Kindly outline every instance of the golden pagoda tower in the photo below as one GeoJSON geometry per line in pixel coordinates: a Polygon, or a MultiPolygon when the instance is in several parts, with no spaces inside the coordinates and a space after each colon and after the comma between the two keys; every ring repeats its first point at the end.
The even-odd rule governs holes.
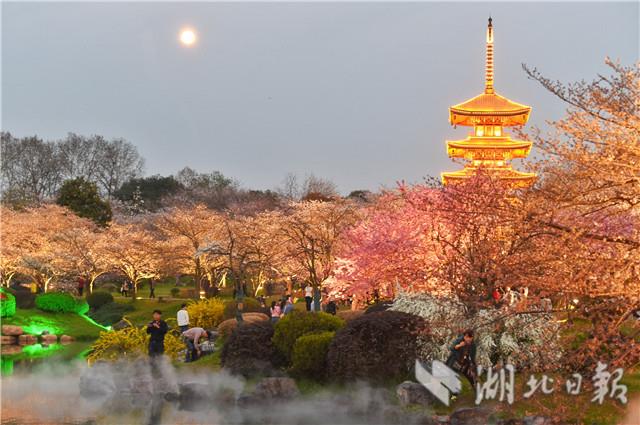
{"type": "Polygon", "coordinates": [[[454,127],[458,125],[473,127],[473,131],[465,140],[447,141],[447,153],[450,158],[462,158],[468,161],[462,170],[442,173],[442,180],[445,185],[464,181],[475,175],[479,169],[517,187],[529,187],[534,181],[537,175],[514,170],[509,162],[516,158],[526,158],[530,152],[532,143],[528,141],[514,140],[504,132],[503,127],[523,126],[529,118],[531,107],[517,103],[495,93],[493,85],[493,33],[492,18],[488,19],[486,46],[486,80],[484,93],[449,108],[449,120],[454,127]]]}

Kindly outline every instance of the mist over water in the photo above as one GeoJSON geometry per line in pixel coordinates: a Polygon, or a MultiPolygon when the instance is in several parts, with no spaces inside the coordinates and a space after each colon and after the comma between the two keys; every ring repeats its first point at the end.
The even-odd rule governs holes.
{"type": "Polygon", "coordinates": [[[264,403],[243,401],[247,386],[244,380],[222,371],[213,372],[206,369],[175,368],[166,359],[153,364],[147,359],[111,363],[99,363],[90,367],[79,361],[75,363],[45,363],[24,374],[19,373],[2,379],[2,423],[29,424],[221,424],[345,424],[420,423],[425,414],[407,413],[396,405],[394,394],[383,388],[375,388],[361,383],[355,384],[346,391],[322,391],[309,396],[301,396],[288,400],[270,400],[264,403]]]}

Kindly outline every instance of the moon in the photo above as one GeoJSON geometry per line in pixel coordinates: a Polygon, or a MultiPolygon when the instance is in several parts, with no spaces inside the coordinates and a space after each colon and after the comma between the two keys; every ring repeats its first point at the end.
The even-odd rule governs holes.
{"type": "Polygon", "coordinates": [[[195,31],[191,29],[187,28],[181,30],[179,35],[179,39],[182,44],[186,46],[191,46],[196,43],[197,37],[195,31]]]}

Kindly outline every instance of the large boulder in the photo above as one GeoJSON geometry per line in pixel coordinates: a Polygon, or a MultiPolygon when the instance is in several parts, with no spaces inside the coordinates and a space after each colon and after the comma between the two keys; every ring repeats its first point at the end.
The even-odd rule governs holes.
{"type": "Polygon", "coordinates": [[[12,336],[2,335],[0,339],[0,344],[3,345],[15,345],[17,342],[17,338],[16,336],[12,336]]]}
{"type": "Polygon", "coordinates": [[[489,416],[491,415],[491,411],[483,408],[461,408],[453,412],[450,416],[450,425],[485,425],[489,423],[489,416]]]}
{"type": "Polygon", "coordinates": [[[9,325],[2,325],[1,329],[2,335],[13,336],[18,336],[24,334],[24,331],[21,326],[9,325]]]}
{"type": "Polygon", "coordinates": [[[402,406],[417,405],[427,406],[428,405],[432,405],[436,400],[432,394],[421,384],[410,381],[406,381],[396,386],[396,394],[400,403],[402,406]]]}
{"type": "Polygon", "coordinates": [[[212,392],[208,385],[199,383],[187,383],[179,384],[178,401],[180,410],[193,411],[203,410],[207,405],[211,403],[212,396],[212,392]]]}
{"type": "Polygon", "coordinates": [[[46,344],[51,344],[56,343],[58,338],[57,335],[52,334],[48,334],[46,335],[42,335],[41,338],[42,342],[46,344]]]}
{"type": "Polygon", "coordinates": [[[265,400],[288,400],[296,397],[300,395],[298,388],[294,379],[285,377],[271,377],[267,378],[263,378],[255,387],[252,393],[252,396],[265,400]]]}
{"type": "Polygon", "coordinates": [[[263,379],[257,384],[252,392],[247,393],[243,393],[237,398],[236,402],[238,406],[242,407],[288,401],[296,397],[300,394],[294,379],[283,377],[270,377],[263,379]]]}
{"type": "Polygon", "coordinates": [[[1,347],[1,351],[2,355],[10,355],[22,353],[23,347],[19,345],[2,345],[1,347]]]}
{"type": "MultiPolygon", "coordinates": [[[[219,324],[217,330],[219,335],[223,337],[227,337],[231,334],[238,324],[236,319],[227,319],[219,324]]],[[[259,322],[268,321],[269,317],[265,314],[261,313],[244,313],[242,317],[245,323],[255,323],[259,322]]]]}
{"type": "Polygon", "coordinates": [[[32,335],[25,334],[18,336],[18,341],[19,345],[32,345],[38,343],[38,339],[36,335],[32,335]]]}
{"type": "Polygon", "coordinates": [[[75,341],[75,338],[71,336],[66,335],[62,335],[60,338],[60,343],[65,344],[67,344],[75,341]]]}

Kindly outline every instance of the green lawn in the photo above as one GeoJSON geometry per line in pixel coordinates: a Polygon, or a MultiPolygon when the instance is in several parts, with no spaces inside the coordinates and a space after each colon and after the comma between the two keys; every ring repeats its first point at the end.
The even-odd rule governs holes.
{"type": "Polygon", "coordinates": [[[57,335],[70,335],[77,339],[86,341],[96,339],[103,328],[95,324],[89,319],[84,316],[73,313],[53,313],[45,312],[35,309],[17,309],[16,314],[12,317],[3,319],[3,324],[17,325],[22,326],[26,333],[35,334],[39,334],[45,330],[57,335]]]}
{"type": "Polygon", "coordinates": [[[159,301],[156,299],[141,299],[133,300],[129,298],[124,298],[120,297],[115,299],[115,302],[126,304],[130,304],[134,306],[135,310],[131,312],[126,313],[125,317],[138,327],[146,324],[152,320],[152,312],[157,309],[162,311],[164,320],[169,322],[169,326],[174,326],[177,312],[183,303],[187,302],[187,300],[175,299],[159,301]]]}

